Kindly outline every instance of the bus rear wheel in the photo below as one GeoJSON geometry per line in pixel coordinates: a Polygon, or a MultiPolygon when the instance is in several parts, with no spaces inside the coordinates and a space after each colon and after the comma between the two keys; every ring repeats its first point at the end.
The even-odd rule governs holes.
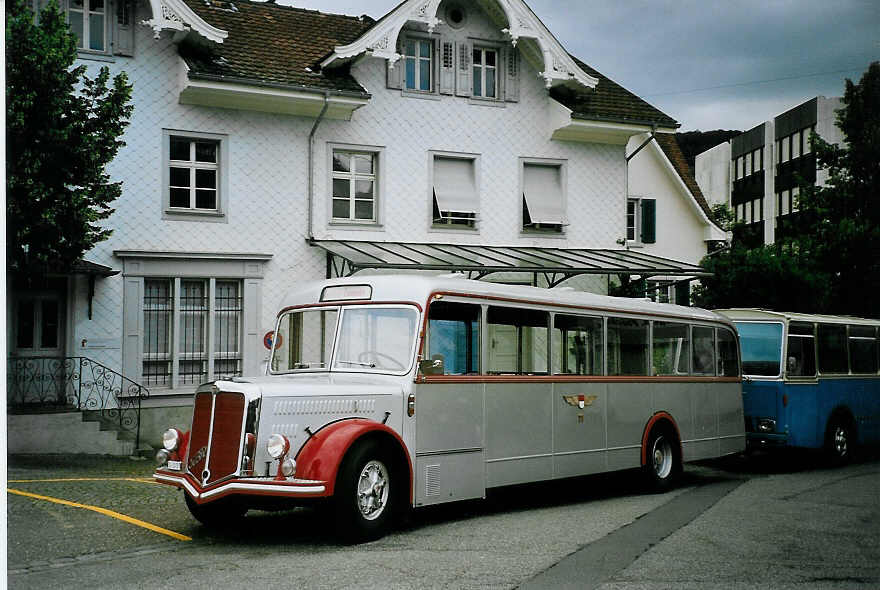
{"type": "Polygon", "coordinates": [[[682,469],[681,458],[677,441],[670,433],[668,429],[660,428],[654,428],[648,438],[646,449],[646,461],[643,468],[646,482],[650,490],[656,492],[664,492],[673,486],[681,475],[682,469]]]}
{"type": "Polygon", "coordinates": [[[840,415],[836,415],[831,420],[826,431],[825,450],[827,456],[830,462],[834,465],[843,465],[850,462],[855,448],[855,433],[851,421],[844,416],[840,415]]]}

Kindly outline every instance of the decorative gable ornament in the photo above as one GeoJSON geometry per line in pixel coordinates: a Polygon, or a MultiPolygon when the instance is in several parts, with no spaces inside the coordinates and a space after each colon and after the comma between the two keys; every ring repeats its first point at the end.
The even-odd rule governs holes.
{"type": "MultiPolygon", "coordinates": [[[[520,0],[476,0],[488,13],[493,13],[506,20],[507,26],[500,31],[508,36],[514,48],[522,38],[534,41],[538,51],[523,51],[524,55],[537,62],[543,69],[539,74],[548,89],[558,84],[573,83],[592,89],[599,81],[582,70],[534,13],[520,0]]],[[[331,67],[334,62],[348,60],[363,54],[387,60],[389,69],[393,69],[397,61],[404,57],[396,51],[398,37],[402,29],[409,23],[423,24],[430,35],[443,21],[436,16],[442,0],[408,0],[386,15],[362,36],[349,44],[335,47],[333,53],[321,63],[321,67],[331,67]]]]}
{"type": "Polygon", "coordinates": [[[151,27],[154,32],[154,38],[159,40],[162,30],[175,30],[178,34],[193,31],[210,41],[221,43],[228,35],[227,31],[212,26],[199,16],[182,0],[149,0],[153,18],[144,20],[141,24],[151,27]]]}

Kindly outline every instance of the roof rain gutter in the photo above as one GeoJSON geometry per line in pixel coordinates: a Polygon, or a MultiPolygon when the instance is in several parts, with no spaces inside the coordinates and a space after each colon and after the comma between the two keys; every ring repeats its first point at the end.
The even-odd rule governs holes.
{"type": "Polygon", "coordinates": [[[307,213],[308,221],[308,241],[314,240],[313,229],[313,212],[314,190],[314,137],[317,130],[325,115],[329,105],[330,91],[324,91],[324,101],[323,106],[312,128],[308,138],[308,196],[307,205],[308,209],[307,213]]]}

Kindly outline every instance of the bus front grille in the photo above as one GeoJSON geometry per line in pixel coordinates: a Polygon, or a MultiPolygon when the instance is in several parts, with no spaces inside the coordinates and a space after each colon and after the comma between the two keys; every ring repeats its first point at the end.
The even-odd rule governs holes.
{"type": "Polygon", "coordinates": [[[216,393],[202,392],[197,394],[195,399],[187,468],[190,474],[204,486],[238,473],[240,453],[242,448],[242,427],[246,405],[243,394],[223,392],[216,393]]]}

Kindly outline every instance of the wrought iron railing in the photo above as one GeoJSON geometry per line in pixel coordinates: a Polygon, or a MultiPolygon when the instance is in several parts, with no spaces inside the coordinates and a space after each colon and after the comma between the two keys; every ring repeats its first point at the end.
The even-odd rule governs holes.
{"type": "Polygon", "coordinates": [[[147,388],[98,362],[86,357],[9,357],[7,365],[7,402],[10,412],[16,413],[53,410],[99,411],[103,419],[116,425],[121,431],[134,433],[136,450],[139,445],[141,401],[150,396],[147,388]]]}

